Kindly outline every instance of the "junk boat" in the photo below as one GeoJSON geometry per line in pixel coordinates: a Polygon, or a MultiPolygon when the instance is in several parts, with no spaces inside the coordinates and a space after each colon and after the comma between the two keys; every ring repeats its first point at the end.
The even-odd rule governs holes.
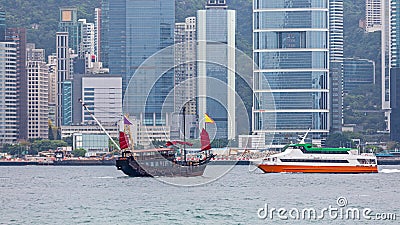
{"type": "Polygon", "coordinates": [[[305,138],[308,133],[308,131],[299,144],[290,144],[284,147],[283,152],[266,157],[259,161],[252,161],[260,169],[266,173],[279,173],[283,172],[296,173],[378,173],[377,158],[371,153],[359,153],[358,149],[344,148],[317,148],[308,143],[305,143],[305,138]]]}
{"type": "MultiPolygon", "coordinates": [[[[118,146],[109,134],[80,98],[80,101],[83,107],[96,122],[117,148],[122,152],[121,157],[117,158],[116,163],[117,169],[122,171],[125,174],[132,177],[143,177],[166,176],[173,177],[177,176],[186,177],[199,176],[203,175],[205,169],[208,163],[215,155],[210,152],[211,148],[210,140],[207,131],[203,128],[200,135],[201,141],[201,148],[193,158],[193,154],[189,159],[186,149],[186,145],[193,145],[190,143],[185,141],[168,141],[166,144],[166,148],[160,148],[144,150],[133,150],[133,146],[130,146],[128,137],[124,130],[119,132],[119,144],[118,146]],[[184,148],[177,147],[182,144],[184,148]]],[[[125,125],[131,125],[130,121],[124,116],[121,128],[125,125]]],[[[185,106],[183,109],[183,125],[185,126],[185,106]]]]}
{"type": "MultiPolygon", "coordinates": [[[[195,155],[192,154],[189,158],[187,152],[184,148],[177,147],[178,144],[191,145],[191,143],[178,141],[170,141],[166,144],[168,148],[163,148],[144,150],[124,150],[121,157],[116,160],[116,165],[117,169],[122,171],[125,174],[132,177],[143,177],[166,176],[172,177],[179,176],[183,177],[202,176],[207,165],[214,156],[213,154],[207,151],[211,149],[210,144],[209,136],[205,129],[203,129],[201,135],[202,149],[195,155]]],[[[127,140],[124,133],[120,133],[120,141],[122,148],[127,146],[123,144],[127,140]]]]}

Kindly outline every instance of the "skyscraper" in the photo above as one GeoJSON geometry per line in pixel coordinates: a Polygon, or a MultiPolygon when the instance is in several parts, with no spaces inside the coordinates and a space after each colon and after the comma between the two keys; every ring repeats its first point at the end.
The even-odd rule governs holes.
{"type": "Polygon", "coordinates": [[[93,23],[89,23],[84,19],[79,19],[78,22],[80,30],[79,52],[78,53],[79,58],[84,59],[85,59],[85,68],[91,68],[93,67],[93,63],[96,62],[95,47],[95,32],[94,25],[93,23]]]}
{"type": "Polygon", "coordinates": [[[365,2],[366,8],[365,6],[366,12],[366,30],[367,32],[371,32],[380,31],[382,28],[382,4],[383,0],[366,0],[365,2]]]}
{"type": "Polygon", "coordinates": [[[68,41],[69,41],[68,45],[76,54],[79,52],[80,42],[80,34],[78,21],[77,14],[77,8],[73,7],[61,7],[60,10],[59,26],[58,31],[61,32],[67,32],[68,34],[68,41]]]}
{"type": "Polygon", "coordinates": [[[94,52],[96,56],[96,60],[97,62],[101,62],[101,23],[102,13],[100,8],[95,8],[95,12],[94,29],[94,52]]]}
{"type": "Polygon", "coordinates": [[[196,115],[196,73],[197,75],[196,66],[196,21],[196,17],[187,17],[183,23],[175,23],[175,58],[174,85],[175,85],[174,92],[174,108],[175,112],[181,112],[181,108],[185,103],[186,110],[186,114],[196,115]]]}
{"type": "Polygon", "coordinates": [[[151,0],[153,1],[143,0],[129,1],[123,0],[103,0],[102,5],[102,48],[102,52],[108,55],[102,57],[106,65],[108,65],[111,74],[121,75],[123,80],[123,91],[124,93],[130,79],[142,63],[149,57],[160,50],[174,44],[175,5],[175,0],[151,0]]]}
{"type": "Polygon", "coordinates": [[[342,88],[343,78],[343,46],[344,42],[343,29],[343,0],[329,0],[329,43],[330,81],[330,110],[330,132],[341,132],[342,128],[343,120],[343,92],[342,88]]]}
{"type": "Polygon", "coordinates": [[[134,1],[118,0],[103,0],[102,5],[102,28],[101,36],[102,40],[101,45],[102,58],[104,65],[109,67],[111,75],[122,75],[122,91],[124,99],[124,113],[128,113],[132,116],[139,118],[143,112],[143,121],[147,121],[158,120],[157,125],[166,125],[165,112],[173,112],[173,101],[167,97],[173,89],[174,82],[173,67],[173,51],[172,46],[174,42],[175,6],[175,0],[138,0],[134,1]],[[170,52],[159,57],[156,63],[149,66],[139,67],[154,54],[171,45],[170,52]],[[132,77],[137,78],[137,80],[129,83],[132,77]],[[140,67],[140,74],[136,73],[140,67]],[[128,90],[128,83],[132,87],[128,90]],[[143,90],[145,86],[150,90],[143,90]]]}
{"type": "Polygon", "coordinates": [[[66,125],[63,118],[63,95],[64,81],[70,79],[70,55],[68,43],[68,32],[56,32],[56,45],[57,67],[57,86],[56,119],[56,126],[59,127],[62,125],[66,125]]]}
{"type": "Polygon", "coordinates": [[[18,138],[22,140],[27,140],[28,136],[28,93],[27,89],[28,85],[28,81],[26,69],[26,40],[27,40],[25,28],[7,28],[5,37],[6,41],[14,42],[16,45],[17,60],[16,60],[17,96],[17,108],[18,132],[18,138]]]}
{"type": "Polygon", "coordinates": [[[17,114],[17,88],[16,84],[17,80],[16,73],[16,63],[17,57],[16,48],[16,44],[12,42],[0,42],[0,55],[3,55],[0,58],[0,144],[7,143],[15,143],[18,137],[17,114]]]}
{"type": "Polygon", "coordinates": [[[275,133],[274,144],[285,143],[296,140],[298,134],[303,134],[310,129],[310,137],[316,139],[324,138],[330,130],[329,107],[329,20],[329,0],[312,1],[296,0],[289,1],[283,0],[270,1],[266,0],[253,1],[253,16],[254,20],[253,29],[254,42],[253,47],[253,58],[257,67],[254,71],[254,95],[256,99],[253,111],[253,132],[270,134],[275,133]],[[267,96],[272,94],[275,101],[275,109],[269,109],[267,96]],[[263,118],[274,116],[276,120],[274,125],[265,124],[263,118]]]}
{"type": "Polygon", "coordinates": [[[390,120],[390,134],[391,140],[395,141],[400,142],[400,1],[392,0],[391,3],[391,36],[391,58],[390,81],[390,105],[391,109],[390,120]]]}
{"type": "Polygon", "coordinates": [[[29,101],[28,102],[28,138],[31,139],[42,138],[47,139],[48,137],[49,101],[48,103],[49,85],[49,78],[48,67],[45,61],[45,54],[44,49],[35,49],[35,44],[30,44],[27,48],[27,64],[28,90],[29,101]]]}
{"type": "Polygon", "coordinates": [[[49,102],[48,101],[49,109],[49,119],[53,125],[56,124],[56,112],[57,92],[57,58],[55,53],[52,53],[54,54],[48,56],[48,63],[47,65],[49,69],[49,82],[48,86],[49,86],[48,98],[49,102]]]}
{"type": "MultiPolygon", "coordinates": [[[[203,118],[206,112],[214,119],[216,126],[216,138],[220,138],[235,139],[236,135],[235,91],[235,49],[236,11],[227,9],[226,0],[221,0],[217,1],[209,0],[205,10],[199,10],[197,13],[197,25],[198,33],[197,38],[199,42],[197,49],[197,58],[198,62],[197,66],[198,80],[198,113],[200,118],[203,118]],[[223,87],[218,87],[218,82],[213,81],[212,79],[218,80],[224,83],[223,87]]],[[[200,120],[199,127],[205,127],[204,122],[200,120]]]]}

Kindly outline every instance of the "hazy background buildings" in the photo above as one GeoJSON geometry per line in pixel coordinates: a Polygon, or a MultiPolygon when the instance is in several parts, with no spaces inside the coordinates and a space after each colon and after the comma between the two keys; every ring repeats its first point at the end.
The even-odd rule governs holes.
{"type": "MultiPolygon", "coordinates": [[[[235,65],[235,58],[224,45],[237,46],[253,57],[258,67],[254,72],[256,104],[252,113],[255,136],[244,137],[242,141],[255,139],[260,143],[260,133],[276,133],[275,143],[287,143],[294,140],[311,127],[312,138],[322,140],[353,122],[346,113],[355,112],[354,116],[386,113],[385,128],[376,127],[374,135],[391,133],[392,140],[398,140],[398,70],[398,3],[394,0],[376,0],[352,1],[340,0],[290,1],[278,0],[272,1],[254,0],[252,6],[246,1],[175,1],[171,0],[141,1],[102,0],[95,4],[98,8],[86,10],[76,4],[57,6],[57,16],[42,15],[44,22],[32,21],[22,27],[8,27],[6,18],[12,18],[17,12],[12,9],[0,12],[0,39],[3,51],[8,51],[5,65],[0,73],[8,75],[0,77],[4,112],[0,118],[1,141],[11,143],[21,140],[62,136],[70,132],[90,134],[93,121],[83,112],[78,100],[83,99],[107,127],[113,127],[122,115],[128,112],[133,124],[134,141],[139,145],[148,144],[153,140],[165,140],[184,137],[197,138],[199,128],[204,127],[203,117],[206,112],[216,121],[216,138],[229,139],[238,139],[235,127],[235,101],[228,89],[214,90],[200,78],[212,77],[228,84],[241,94],[246,93],[241,84],[234,77],[234,72],[211,64],[197,64],[196,60],[215,60],[230,65],[235,65]],[[129,81],[144,62],[153,54],[175,43],[179,44],[171,52],[154,70],[148,69],[153,80],[171,63],[177,66],[168,70],[156,83],[148,98],[138,89],[127,94],[135,101],[127,101],[128,110],[122,109],[124,93],[129,81]],[[366,36],[380,36],[381,54],[382,58],[377,60],[369,55],[355,57],[345,49],[345,42],[355,31],[362,42],[366,36]],[[370,87],[372,92],[381,91],[381,105],[367,109],[352,109],[348,99],[359,92],[360,87],[370,87]],[[365,12],[365,19],[359,16],[361,29],[347,31],[347,36],[343,35],[344,29],[351,21],[344,19],[344,11],[353,12],[354,8],[362,8],[365,12]],[[51,42],[32,45],[27,44],[27,38],[50,35],[41,29],[52,22],[55,28],[51,42]],[[226,102],[228,108],[224,109],[214,101],[195,98],[199,94],[207,94],[213,91],[226,102]],[[270,113],[276,113],[276,123],[273,129],[263,124],[263,118],[270,113]],[[269,94],[275,97],[275,109],[270,112],[265,99],[269,94]],[[182,113],[183,105],[186,113],[186,131],[182,131],[182,113]],[[145,108],[137,107],[138,102],[147,103],[145,108]],[[100,85],[108,82],[113,85],[106,88],[100,85]],[[264,85],[265,78],[269,84],[269,90],[264,85]],[[247,31],[249,38],[242,38],[247,31]],[[42,48],[53,49],[45,52],[42,48]]],[[[135,84],[140,86],[152,82],[143,80],[135,84]]],[[[246,98],[251,108],[252,92],[246,98]]],[[[89,140],[77,135],[77,140],[89,140]]],[[[363,43],[362,50],[370,47],[363,43]]]]}

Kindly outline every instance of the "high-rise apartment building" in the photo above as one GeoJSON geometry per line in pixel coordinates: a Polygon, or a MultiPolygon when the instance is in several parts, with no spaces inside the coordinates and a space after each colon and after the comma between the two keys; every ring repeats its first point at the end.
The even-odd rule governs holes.
{"type": "MultiPolygon", "coordinates": [[[[205,113],[207,113],[214,119],[216,127],[216,138],[220,138],[235,139],[236,135],[235,89],[235,49],[236,11],[227,9],[226,0],[220,0],[218,1],[208,0],[205,10],[199,10],[197,13],[197,35],[198,43],[197,48],[198,102],[198,116],[203,119],[205,113]]],[[[199,127],[205,127],[204,122],[200,118],[199,127]]]]}
{"type": "Polygon", "coordinates": [[[180,112],[185,104],[185,106],[187,115],[196,115],[196,72],[196,46],[197,48],[196,39],[196,17],[187,17],[183,23],[175,23],[175,60],[174,83],[174,112],[180,112]]]}
{"type": "Polygon", "coordinates": [[[16,65],[17,55],[16,44],[13,42],[0,42],[0,55],[3,57],[0,57],[0,144],[9,143],[16,143],[18,136],[17,113],[17,86],[16,65]]]}
{"type": "Polygon", "coordinates": [[[382,4],[383,0],[366,0],[365,2],[366,8],[365,6],[366,12],[366,30],[367,32],[371,32],[380,31],[382,28],[382,4]]]}
{"type": "Polygon", "coordinates": [[[101,53],[101,20],[102,16],[101,11],[102,13],[101,8],[95,8],[95,12],[94,27],[94,53],[96,57],[96,62],[101,62],[101,57],[100,59],[101,53]]]}
{"type": "Polygon", "coordinates": [[[49,92],[49,78],[48,67],[45,61],[45,53],[44,49],[35,49],[35,44],[31,44],[27,46],[27,62],[26,69],[27,67],[28,87],[28,99],[29,97],[28,106],[28,138],[31,139],[41,138],[46,139],[48,138],[48,134],[49,104],[48,98],[49,92]]]}
{"type": "Polygon", "coordinates": [[[253,16],[254,20],[253,29],[254,42],[253,47],[253,58],[256,65],[254,72],[254,93],[255,99],[253,109],[253,133],[275,134],[274,144],[282,144],[296,140],[299,134],[303,134],[310,129],[310,137],[314,139],[323,139],[330,131],[329,88],[329,0],[310,1],[296,0],[291,1],[281,0],[272,1],[264,0],[255,0],[253,4],[253,16]],[[273,122],[266,123],[265,118],[276,117],[273,122]],[[272,95],[276,106],[271,110],[271,95],[272,95]]]}
{"type": "Polygon", "coordinates": [[[57,58],[55,53],[54,53],[48,56],[48,63],[47,65],[49,70],[48,72],[49,76],[48,81],[49,79],[49,85],[48,83],[49,89],[48,95],[49,115],[49,120],[50,120],[52,124],[56,124],[56,112],[57,92],[57,58]]]}
{"type": "Polygon", "coordinates": [[[18,125],[18,138],[22,140],[27,140],[28,136],[28,95],[27,91],[28,81],[26,70],[26,40],[27,40],[25,28],[7,28],[5,37],[6,41],[14,42],[16,45],[17,61],[16,59],[17,93],[17,105],[18,111],[17,115],[18,125]]]}
{"type": "Polygon", "coordinates": [[[80,43],[78,57],[82,59],[85,59],[85,68],[91,68],[93,67],[93,63],[96,62],[95,47],[95,32],[94,25],[93,23],[89,23],[84,19],[79,19],[78,22],[80,30],[80,43]]]}

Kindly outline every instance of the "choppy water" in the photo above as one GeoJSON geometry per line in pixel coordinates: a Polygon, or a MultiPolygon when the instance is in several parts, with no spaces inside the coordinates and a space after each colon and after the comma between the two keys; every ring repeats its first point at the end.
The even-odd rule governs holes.
{"type": "Polygon", "coordinates": [[[272,223],[289,224],[295,223],[307,224],[311,222],[315,224],[400,224],[400,167],[392,166],[380,167],[380,174],[343,175],[335,174],[265,174],[258,172],[248,172],[248,166],[237,166],[222,178],[210,183],[195,187],[182,187],[169,185],[152,178],[128,178],[111,166],[99,167],[80,167],[27,166],[23,167],[0,167],[0,224],[266,224],[271,223],[271,219],[258,219],[257,210],[267,204],[269,208],[301,209],[313,207],[318,210],[331,206],[338,207],[336,201],[340,196],[345,197],[348,202],[346,207],[369,208],[375,212],[396,214],[397,221],[388,221],[331,219],[327,218],[319,220],[281,220],[276,216],[272,219],[272,223]]]}

